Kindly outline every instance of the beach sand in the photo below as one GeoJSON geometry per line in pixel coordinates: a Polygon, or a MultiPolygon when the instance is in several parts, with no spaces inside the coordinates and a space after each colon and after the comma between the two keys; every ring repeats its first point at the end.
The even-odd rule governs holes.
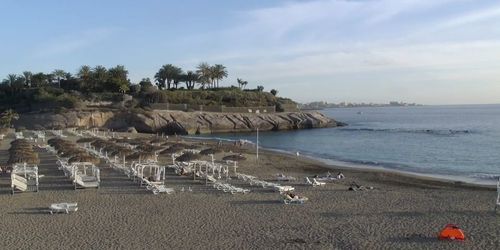
{"type": "MultiPolygon", "coordinates": [[[[258,165],[252,150],[245,150],[244,155],[249,158],[240,164],[238,172],[254,175],[266,180],[273,180],[273,175],[280,173],[299,177],[298,181],[289,183],[295,187],[298,193],[308,197],[309,201],[302,205],[286,205],[281,202],[278,194],[266,189],[248,185],[235,178],[229,181],[234,185],[251,189],[249,194],[228,194],[205,185],[205,181],[175,175],[171,172],[167,177],[167,186],[175,188],[176,192],[170,195],[154,195],[118,172],[101,165],[101,189],[76,190],[55,164],[55,156],[41,151],[40,174],[46,175],[40,180],[40,192],[10,194],[9,179],[4,176],[0,178],[0,237],[3,249],[221,249],[471,249],[499,249],[500,217],[493,212],[496,193],[494,189],[408,176],[388,172],[342,169],[305,158],[263,151],[259,156],[258,165]],[[346,179],[321,187],[311,187],[303,184],[303,177],[328,172],[343,171],[346,179]],[[440,241],[436,238],[438,233],[448,222],[460,225],[468,238],[463,242],[440,241]],[[53,202],[78,202],[79,209],[76,213],[50,215],[46,209],[53,202]],[[353,192],[347,190],[352,180],[364,186],[374,186],[373,190],[353,192]],[[180,192],[182,186],[187,190],[190,186],[193,191],[180,192]]],[[[0,164],[4,165],[8,157],[9,140],[3,140],[0,149],[0,164]]],[[[216,159],[220,159],[229,152],[216,155],[216,159]]],[[[170,163],[169,159],[162,159],[165,164],[170,163]]]]}

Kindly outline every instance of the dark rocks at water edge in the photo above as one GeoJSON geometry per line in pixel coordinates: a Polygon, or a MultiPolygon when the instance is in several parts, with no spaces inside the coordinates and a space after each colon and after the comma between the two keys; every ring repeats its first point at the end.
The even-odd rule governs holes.
{"type": "Polygon", "coordinates": [[[15,126],[30,129],[59,129],[75,127],[82,128],[99,127],[116,131],[127,132],[133,130],[144,133],[159,133],[184,135],[189,134],[248,132],[254,131],[258,128],[262,131],[272,131],[317,128],[344,126],[345,124],[327,117],[319,112],[296,112],[259,114],[251,113],[222,113],[167,111],[122,112],[102,111],[69,111],[62,113],[44,113],[22,114],[20,119],[16,121],[15,126]]]}

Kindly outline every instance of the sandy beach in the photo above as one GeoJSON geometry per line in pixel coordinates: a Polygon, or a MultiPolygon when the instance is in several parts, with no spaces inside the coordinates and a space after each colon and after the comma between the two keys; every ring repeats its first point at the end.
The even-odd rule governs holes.
{"type": "MultiPolygon", "coordinates": [[[[239,164],[238,172],[253,175],[265,180],[274,181],[276,173],[284,173],[299,178],[290,183],[300,194],[310,198],[304,205],[286,205],[281,202],[278,194],[270,190],[250,185],[233,177],[229,182],[236,186],[251,189],[249,194],[229,194],[218,191],[204,181],[168,173],[166,185],[175,189],[176,193],[155,195],[133,182],[124,175],[101,163],[101,189],[74,190],[71,183],[55,165],[56,157],[41,149],[39,171],[42,175],[39,193],[17,193],[11,196],[8,176],[0,177],[0,235],[3,249],[281,249],[289,248],[296,249],[499,249],[500,215],[493,212],[496,193],[494,189],[466,184],[433,180],[380,171],[343,169],[306,158],[265,151],[260,152],[258,165],[252,150],[242,150],[247,159],[239,164]],[[341,171],[347,178],[330,183],[323,187],[314,187],[303,185],[303,178],[328,172],[336,173],[341,171]],[[463,242],[441,241],[437,239],[438,232],[448,223],[459,224],[468,238],[463,242]],[[79,202],[79,211],[68,215],[64,214],[50,215],[46,208],[53,202],[79,202]],[[360,191],[347,191],[352,181],[365,186],[372,186],[374,190],[360,191]]],[[[0,165],[6,164],[10,139],[1,140],[0,155],[0,165]]],[[[228,153],[220,153],[214,156],[218,160],[228,153]]],[[[160,161],[166,164],[171,163],[167,157],[160,161]]]]}

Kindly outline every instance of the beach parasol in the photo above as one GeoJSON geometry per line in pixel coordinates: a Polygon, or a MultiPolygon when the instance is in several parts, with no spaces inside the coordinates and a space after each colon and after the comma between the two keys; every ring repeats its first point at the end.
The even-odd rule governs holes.
{"type": "Polygon", "coordinates": [[[72,157],[68,160],[69,163],[80,162],[89,162],[97,165],[100,162],[99,159],[87,154],[80,154],[72,157]]]}
{"type": "Polygon", "coordinates": [[[81,138],[76,141],[78,143],[91,143],[97,140],[96,138],[81,138]]]}
{"type": "Polygon", "coordinates": [[[246,158],[244,156],[240,155],[228,155],[230,156],[223,157],[223,160],[240,161],[246,160],[246,158]]]}
{"type": "Polygon", "coordinates": [[[175,159],[177,161],[183,162],[187,162],[191,161],[198,160],[202,157],[201,156],[200,154],[195,154],[191,152],[187,152],[183,154],[175,159]]]}
{"type": "Polygon", "coordinates": [[[212,154],[221,153],[222,151],[222,149],[218,148],[209,148],[207,149],[202,150],[201,149],[200,154],[204,155],[208,155],[212,154]]]}

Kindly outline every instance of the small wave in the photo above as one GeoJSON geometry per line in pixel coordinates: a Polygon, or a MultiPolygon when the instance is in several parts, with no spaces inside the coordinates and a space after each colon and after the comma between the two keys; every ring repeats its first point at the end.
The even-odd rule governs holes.
{"type": "Polygon", "coordinates": [[[376,132],[380,132],[401,133],[414,133],[421,134],[442,135],[448,135],[465,134],[469,134],[473,132],[470,130],[458,130],[448,129],[450,130],[442,129],[385,129],[363,128],[341,128],[341,130],[348,131],[357,131],[376,132]]]}
{"type": "Polygon", "coordinates": [[[491,174],[477,173],[469,176],[476,179],[489,180],[498,180],[500,178],[500,174],[491,174]]]}

